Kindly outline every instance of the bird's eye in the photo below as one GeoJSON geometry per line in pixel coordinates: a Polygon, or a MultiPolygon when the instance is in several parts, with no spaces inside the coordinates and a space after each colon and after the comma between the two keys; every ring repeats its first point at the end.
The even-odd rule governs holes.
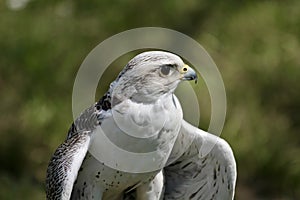
{"type": "Polygon", "coordinates": [[[168,65],[165,65],[161,66],[161,73],[164,75],[168,75],[170,72],[170,66],[168,65]]]}

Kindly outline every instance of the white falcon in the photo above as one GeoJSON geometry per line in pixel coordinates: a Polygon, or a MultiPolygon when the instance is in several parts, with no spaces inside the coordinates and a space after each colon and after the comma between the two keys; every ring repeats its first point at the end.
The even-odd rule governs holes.
{"type": "MultiPolygon", "coordinates": [[[[115,81],[111,83],[110,88],[100,100],[82,113],[71,126],[66,139],[56,150],[51,159],[47,170],[46,187],[46,195],[48,200],[63,200],[100,199],[104,200],[131,199],[147,200],[170,199],[184,200],[189,199],[210,199],[225,200],[233,199],[236,179],[236,165],[232,150],[225,140],[190,125],[184,120],[180,103],[174,94],[177,85],[184,80],[196,80],[197,76],[194,70],[183,63],[182,59],[171,53],[159,51],[150,51],[139,54],[130,61],[119,75],[115,81]],[[97,150],[103,150],[103,142],[98,140],[99,136],[97,131],[100,126],[110,141],[126,151],[140,153],[151,152],[153,157],[146,160],[142,158],[131,164],[136,172],[121,169],[107,164],[105,160],[99,159],[92,149],[97,150]],[[151,171],[143,171],[145,167],[150,167],[152,162],[158,166],[151,171]],[[213,146],[208,153],[204,153],[208,145],[213,146]]],[[[113,163],[119,163],[120,156],[115,155],[111,156],[113,163]]],[[[122,162],[126,161],[126,157],[122,157],[122,162]]]]}

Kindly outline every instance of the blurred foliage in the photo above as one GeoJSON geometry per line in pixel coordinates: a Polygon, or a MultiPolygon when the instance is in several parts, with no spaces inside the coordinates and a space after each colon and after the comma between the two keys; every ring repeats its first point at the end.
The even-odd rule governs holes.
{"type": "MultiPolygon", "coordinates": [[[[277,1],[236,1],[232,0],[224,1],[187,0],[145,1],[130,0],[100,1],[67,0],[61,1],[8,0],[0,2],[0,93],[1,97],[0,112],[0,199],[44,199],[44,183],[46,166],[54,149],[64,140],[68,128],[72,121],[71,100],[73,82],[77,71],[81,63],[90,50],[100,42],[112,35],[128,29],[144,26],[166,27],[180,31],[194,38],[205,47],[219,67],[224,80],[228,101],[227,118],[222,136],[233,146],[238,165],[237,199],[300,199],[300,86],[299,82],[300,74],[300,1],[295,0],[277,1]]],[[[125,64],[126,60],[117,63],[112,73],[100,88],[99,94],[103,93],[108,84],[125,64]]],[[[200,105],[201,117],[200,127],[206,129],[210,118],[209,108],[200,105]]],[[[209,104],[209,99],[202,104],[209,104]]]]}

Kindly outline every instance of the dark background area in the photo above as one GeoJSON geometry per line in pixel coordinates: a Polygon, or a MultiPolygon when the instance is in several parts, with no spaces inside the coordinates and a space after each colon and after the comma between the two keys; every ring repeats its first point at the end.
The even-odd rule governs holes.
{"type": "MultiPolygon", "coordinates": [[[[223,77],[227,95],[227,115],[224,129],[221,136],[229,142],[234,150],[238,166],[238,178],[235,198],[239,200],[258,199],[300,199],[300,60],[300,1],[295,0],[277,1],[252,1],[248,0],[238,1],[173,0],[157,1],[118,0],[114,1],[78,0],[51,1],[23,0],[2,0],[0,4],[0,148],[0,199],[29,199],[36,200],[45,198],[44,189],[45,171],[51,155],[55,149],[64,139],[72,120],[71,102],[73,85],[77,70],[88,53],[100,42],[113,35],[131,28],[150,26],[164,27],[176,30],[188,35],[203,45],[218,66],[223,77]]],[[[209,113],[205,111],[199,126],[205,130],[210,118],[209,113]]],[[[126,63],[126,61],[109,77],[110,81],[126,63]]],[[[100,93],[106,90],[105,86],[100,88],[100,93]]]]}

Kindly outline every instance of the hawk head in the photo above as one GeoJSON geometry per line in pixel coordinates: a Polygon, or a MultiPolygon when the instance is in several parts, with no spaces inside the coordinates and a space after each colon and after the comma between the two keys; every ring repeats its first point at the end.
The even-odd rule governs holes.
{"type": "Polygon", "coordinates": [[[130,60],[124,69],[119,75],[113,87],[113,91],[112,95],[113,99],[118,99],[118,101],[129,99],[138,103],[150,103],[155,101],[163,95],[174,92],[179,82],[183,80],[196,80],[197,78],[196,72],[182,61],[182,59],[176,55],[168,52],[158,51],[150,51],[139,54],[130,60]]]}

